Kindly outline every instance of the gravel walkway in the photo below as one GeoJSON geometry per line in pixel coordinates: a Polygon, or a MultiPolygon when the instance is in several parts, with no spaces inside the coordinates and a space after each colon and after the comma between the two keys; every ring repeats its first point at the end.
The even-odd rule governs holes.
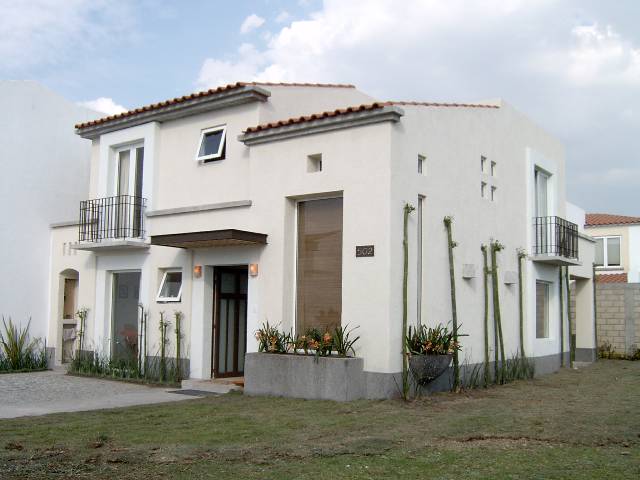
{"type": "Polygon", "coordinates": [[[13,418],[23,416],[32,416],[53,413],[104,409],[193,399],[193,396],[181,395],[171,393],[175,388],[168,389],[99,379],[68,376],[62,371],[49,371],[32,373],[0,374],[0,418],[13,418]]]}

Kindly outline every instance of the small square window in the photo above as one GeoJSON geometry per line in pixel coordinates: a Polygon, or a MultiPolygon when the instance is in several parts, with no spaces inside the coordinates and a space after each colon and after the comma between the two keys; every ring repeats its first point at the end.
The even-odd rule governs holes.
{"type": "Polygon", "coordinates": [[[490,196],[491,201],[496,201],[497,197],[497,187],[493,186],[492,186],[490,191],[491,193],[491,198],[490,196]]]}
{"type": "Polygon", "coordinates": [[[496,163],[495,161],[491,161],[490,164],[490,168],[491,168],[490,172],[491,176],[496,176],[497,171],[496,170],[496,163]]]}
{"type": "Polygon", "coordinates": [[[487,198],[487,183],[485,182],[481,182],[481,198],[487,198]]]}
{"type": "Polygon", "coordinates": [[[423,155],[418,155],[418,173],[421,174],[426,175],[426,157],[423,155]]]}
{"type": "Polygon", "coordinates": [[[172,271],[165,271],[163,276],[157,296],[157,302],[178,302],[181,300],[182,282],[182,272],[180,271],[170,270],[172,271]]]}
{"type": "Polygon", "coordinates": [[[485,156],[481,156],[481,172],[483,173],[487,173],[487,159],[485,156]]]}
{"type": "Polygon", "coordinates": [[[197,161],[209,162],[208,161],[223,159],[225,155],[226,133],[226,126],[219,126],[203,130],[201,134],[198,152],[196,158],[197,161]]]}
{"type": "Polygon", "coordinates": [[[308,155],[307,160],[307,171],[310,173],[317,172],[321,172],[323,167],[322,160],[322,154],[315,154],[311,155],[308,155]]]}

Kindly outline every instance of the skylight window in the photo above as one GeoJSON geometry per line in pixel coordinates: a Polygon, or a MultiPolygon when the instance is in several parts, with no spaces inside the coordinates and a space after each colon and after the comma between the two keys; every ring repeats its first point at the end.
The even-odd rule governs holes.
{"type": "Polygon", "coordinates": [[[218,126],[212,128],[206,129],[202,131],[199,144],[199,148],[196,160],[207,162],[209,161],[223,159],[225,154],[226,126],[218,126]]]}
{"type": "Polygon", "coordinates": [[[182,271],[168,270],[170,271],[165,271],[163,276],[157,296],[157,302],[178,302],[181,300],[182,282],[182,271]]]}

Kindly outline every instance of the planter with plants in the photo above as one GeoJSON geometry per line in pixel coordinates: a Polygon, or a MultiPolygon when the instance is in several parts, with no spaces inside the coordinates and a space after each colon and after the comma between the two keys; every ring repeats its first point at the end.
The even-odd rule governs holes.
{"type": "Polygon", "coordinates": [[[456,351],[461,350],[458,342],[454,340],[454,333],[445,326],[441,324],[431,328],[423,324],[416,327],[409,327],[408,334],[405,338],[410,370],[418,385],[425,385],[442,375],[448,368],[456,351]]]}
{"type": "Polygon", "coordinates": [[[255,333],[258,344],[258,352],[245,354],[245,380],[244,393],[250,395],[264,395],[311,399],[326,399],[344,401],[364,398],[364,382],[363,359],[355,357],[354,346],[359,338],[353,334],[355,329],[340,326],[331,331],[322,332],[317,329],[311,329],[298,336],[283,332],[276,327],[267,323],[255,333]]]}

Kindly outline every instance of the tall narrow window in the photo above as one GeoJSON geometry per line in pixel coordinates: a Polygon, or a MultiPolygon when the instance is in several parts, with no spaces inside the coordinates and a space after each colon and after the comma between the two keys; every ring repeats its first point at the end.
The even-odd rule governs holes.
{"type": "Polygon", "coordinates": [[[418,173],[424,175],[426,175],[426,157],[423,155],[418,155],[418,173]]]}
{"type": "Polygon", "coordinates": [[[490,190],[490,197],[491,201],[496,201],[497,199],[497,187],[493,186],[492,186],[490,190]]]}
{"type": "Polygon", "coordinates": [[[420,325],[422,316],[422,286],[423,264],[423,216],[424,196],[420,195],[418,197],[417,212],[417,280],[417,324],[420,325]]]}
{"type": "Polygon", "coordinates": [[[487,183],[485,182],[481,182],[481,198],[487,198],[487,183]]]}
{"type": "Polygon", "coordinates": [[[535,176],[535,216],[538,217],[544,217],[549,216],[548,201],[548,187],[549,175],[541,170],[535,169],[535,176]]]}
{"type": "Polygon", "coordinates": [[[541,281],[536,281],[536,338],[548,338],[549,334],[549,284],[541,281]]]}
{"type": "Polygon", "coordinates": [[[487,173],[487,159],[485,156],[481,156],[480,161],[481,172],[483,173],[487,173]]]}
{"type": "Polygon", "coordinates": [[[343,202],[342,198],[325,199],[298,202],[297,263],[296,332],[303,333],[312,328],[316,328],[322,332],[333,329],[341,324],[342,264],[343,202]]]}
{"type": "Polygon", "coordinates": [[[496,176],[497,172],[497,168],[496,163],[495,161],[491,161],[490,164],[490,172],[491,176],[496,176]]]}

